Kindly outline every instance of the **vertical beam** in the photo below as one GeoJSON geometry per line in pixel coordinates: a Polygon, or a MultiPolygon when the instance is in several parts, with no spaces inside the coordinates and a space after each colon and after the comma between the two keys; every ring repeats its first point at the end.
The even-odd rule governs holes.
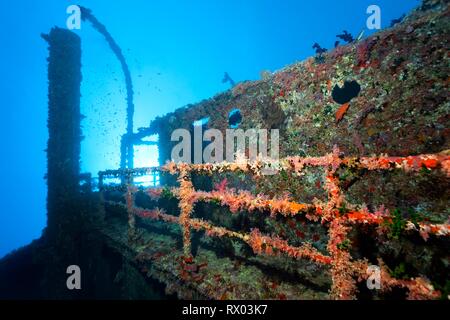
{"type": "Polygon", "coordinates": [[[71,226],[69,225],[79,219],[79,210],[75,210],[79,193],[80,159],[81,129],[80,124],[81,120],[80,107],[80,87],[82,78],[81,71],[81,42],[79,37],[71,31],[55,27],[48,35],[41,35],[49,43],[48,74],[48,124],[49,136],[47,150],[48,169],[47,174],[48,195],[47,202],[48,217],[46,234],[52,238],[57,238],[66,232],[68,228],[76,228],[76,224],[71,226]]]}
{"type": "Polygon", "coordinates": [[[134,193],[134,188],[132,185],[132,180],[130,175],[126,177],[127,188],[126,197],[126,201],[128,217],[128,240],[129,244],[132,244],[136,239],[136,229],[135,225],[136,223],[134,209],[135,196],[134,193]]]}
{"type": "Polygon", "coordinates": [[[179,202],[180,214],[179,218],[180,224],[182,228],[183,240],[183,251],[185,257],[191,257],[191,230],[190,223],[191,215],[194,209],[194,205],[190,198],[195,191],[191,179],[190,172],[185,169],[180,171],[178,180],[180,184],[179,191],[179,196],[180,200],[179,202]]]}

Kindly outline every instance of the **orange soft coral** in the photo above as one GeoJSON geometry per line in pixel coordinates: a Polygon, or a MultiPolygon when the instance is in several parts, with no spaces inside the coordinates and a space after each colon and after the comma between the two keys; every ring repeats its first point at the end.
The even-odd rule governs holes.
{"type": "MultiPolygon", "coordinates": [[[[325,183],[323,187],[327,192],[329,199],[325,202],[316,201],[312,204],[297,203],[287,196],[272,199],[264,195],[254,195],[247,191],[228,189],[225,178],[213,192],[195,191],[190,176],[192,172],[207,174],[227,172],[247,172],[254,176],[262,175],[262,169],[267,162],[260,160],[252,162],[241,158],[236,163],[200,164],[194,165],[169,163],[162,168],[172,174],[177,174],[180,187],[172,190],[179,199],[180,217],[170,216],[160,209],[146,210],[135,207],[134,200],[135,187],[129,184],[125,196],[127,204],[122,205],[128,209],[129,217],[129,237],[134,234],[134,215],[182,225],[184,255],[191,258],[191,229],[204,230],[207,236],[238,238],[249,244],[255,253],[268,255],[285,254],[296,259],[308,259],[320,264],[331,265],[332,287],[331,296],[338,299],[352,299],[356,297],[357,290],[356,283],[365,279],[368,263],[364,260],[354,261],[350,253],[351,243],[347,236],[355,224],[369,224],[381,226],[392,219],[391,213],[382,206],[372,213],[364,206],[358,207],[347,202],[339,183],[338,168],[347,166],[354,169],[383,170],[401,169],[406,171],[433,170],[441,170],[446,176],[450,176],[450,158],[447,153],[401,157],[380,156],[344,158],[336,146],[331,153],[321,157],[292,157],[280,160],[278,167],[300,175],[305,167],[322,167],[325,172],[325,183]],[[223,206],[228,206],[232,213],[243,211],[263,211],[270,212],[271,216],[280,215],[287,217],[303,214],[312,221],[322,220],[322,224],[329,225],[328,256],[319,252],[307,242],[298,247],[294,247],[278,236],[263,235],[258,229],[253,229],[250,234],[238,232],[215,226],[206,221],[190,217],[196,201],[218,201],[223,206]]],[[[380,262],[383,290],[390,290],[394,287],[403,287],[409,290],[408,299],[434,299],[440,295],[426,279],[419,277],[408,280],[401,280],[392,278],[384,265],[380,262]]],[[[446,224],[413,223],[408,220],[405,229],[412,232],[419,232],[425,240],[432,234],[436,236],[450,236],[450,226],[446,224]]],[[[162,190],[154,189],[147,192],[150,197],[158,198],[162,190]]],[[[387,231],[379,227],[378,231],[382,233],[387,231]]],[[[304,234],[298,233],[299,237],[303,238],[304,234]]],[[[342,112],[341,119],[347,107],[342,112]]]]}

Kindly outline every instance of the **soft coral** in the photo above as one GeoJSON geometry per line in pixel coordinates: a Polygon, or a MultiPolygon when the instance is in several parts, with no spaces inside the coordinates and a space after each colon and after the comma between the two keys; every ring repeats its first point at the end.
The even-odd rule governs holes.
{"type": "Polygon", "coordinates": [[[227,178],[224,178],[222,181],[214,185],[214,189],[217,191],[221,192],[225,192],[227,188],[227,184],[228,184],[227,178]]]}

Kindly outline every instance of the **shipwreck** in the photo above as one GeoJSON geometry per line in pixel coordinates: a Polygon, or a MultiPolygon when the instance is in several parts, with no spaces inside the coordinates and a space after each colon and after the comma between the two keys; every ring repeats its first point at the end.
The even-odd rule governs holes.
{"type": "Polygon", "coordinates": [[[323,53],[319,60],[314,57],[286,67],[257,81],[234,83],[232,88],[207,100],[178,109],[149,123],[148,127],[133,131],[133,91],[130,73],[120,49],[106,29],[88,9],[82,9],[82,15],[103,35],[121,63],[126,79],[127,130],[122,137],[120,168],[108,168],[98,173],[80,173],[81,116],[80,111],[81,39],[69,30],[54,28],[44,38],[49,44],[48,173],[48,224],[41,239],[5,257],[0,263],[0,294],[6,297],[30,298],[207,299],[446,299],[450,292],[450,232],[448,204],[450,175],[449,110],[448,96],[450,9],[448,1],[426,0],[419,7],[390,28],[323,53]],[[225,133],[230,127],[280,129],[279,162],[275,163],[261,159],[230,162],[189,164],[171,162],[172,132],[180,127],[192,133],[198,120],[204,128],[215,128],[225,133]],[[133,145],[157,143],[160,167],[138,168],[133,167],[133,145]],[[66,284],[68,265],[79,265],[82,271],[82,290],[67,290],[66,284]],[[133,181],[140,176],[158,177],[151,186],[141,186],[133,181]],[[267,165],[277,171],[273,176],[260,173],[267,165]],[[158,134],[158,142],[150,142],[144,138],[158,134]],[[377,272],[381,281],[378,286],[373,277],[377,272]],[[91,178],[98,175],[98,183],[91,178]]]}

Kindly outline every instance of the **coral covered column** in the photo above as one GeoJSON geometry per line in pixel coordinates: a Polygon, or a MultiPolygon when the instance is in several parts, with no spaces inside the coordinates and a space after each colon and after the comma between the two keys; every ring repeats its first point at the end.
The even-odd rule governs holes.
{"type": "Polygon", "coordinates": [[[54,27],[48,35],[41,35],[49,43],[48,74],[48,125],[49,135],[47,151],[48,163],[48,171],[47,175],[48,193],[47,203],[48,217],[46,235],[53,239],[60,239],[67,230],[75,228],[80,218],[76,205],[79,192],[80,158],[80,150],[81,132],[80,123],[81,119],[80,108],[80,86],[82,78],[81,71],[81,42],[79,37],[71,31],[54,27]]]}

